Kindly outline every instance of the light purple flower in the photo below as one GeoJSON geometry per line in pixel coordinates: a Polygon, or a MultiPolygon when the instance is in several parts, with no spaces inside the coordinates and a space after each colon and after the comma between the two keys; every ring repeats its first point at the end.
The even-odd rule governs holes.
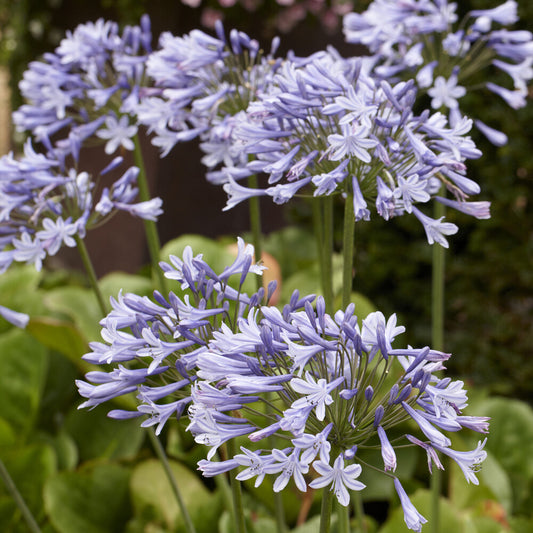
{"type": "Polygon", "coordinates": [[[399,480],[395,476],[394,481],[394,485],[400,500],[404,514],[404,520],[408,528],[418,533],[421,533],[422,525],[427,522],[427,519],[422,516],[416,509],[410,500],[407,494],[403,488],[399,480]]]}
{"type": "Polygon", "coordinates": [[[343,455],[341,453],[335,460],[333,467],[326,463],[320,460],[313,463],[313,467],[320,477],[312,481],[309,486],[313,488],[321,488],[331,484],[330,490],[333,491],[340,504],[346,507],[350,502],[350,496],[348,490],[363,490],[366,486],[355,479],[359,476],[362,469],[359,464],[350,464],[345,467],[343,455]]]}
{"type": "Polygon", "coordinates": [[[452,109],[457,108],[458,104],[457,100],[466,94],[466,90],[464,87],[457,85],[457,76],[453,75],[447,80],[442,76],[439,76],[435,79],[433,87],[428,90],[428,94],[432,99],[431,104],[432,108],[437,110],[443,106],[452,109]]]}

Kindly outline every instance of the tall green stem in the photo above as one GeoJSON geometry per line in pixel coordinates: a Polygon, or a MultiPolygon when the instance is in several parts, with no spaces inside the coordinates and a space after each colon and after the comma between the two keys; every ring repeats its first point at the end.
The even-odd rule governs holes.
{"type": "MultiPolygon", "coordinates": [[[[249,199],[250,228],[252,235],[252,239],[255,251],[255,257],[257,262],[261,261],[262,257],[262,231],[261,226],[260,203],[260,199],[258,196],[254,196],[249,199]]],[[[258,187],[258,180],[255,174],[248,177],[248,183],[250,188],[257,189],[258,187]]],[[[260,276],[256,276],[257,282],[257,290],[262,286],[262,279],[260,276]]]]}
{"type": "Polygon", "coordinates": [[[323,490],[320,526],[319,533],[330,533],[331,529],[332,499],[333,494],[329,487],[326,486],[323,490]]]}
{"type": "Polygon", "coordinates": [[[87,274],[91,287],[97,299],[102,315],[107,315],[108,311],[102,294],[100,290],[94,268],[87,249],[84,240],[77,235],[76,234],[75,239],[78,251],[87,274]]]}
{"type": "Polygon", "coordinates": [[[177,482],[173,473],[164,449],[159,439],[155,434],[152,429],[148,429],[148,433],[155,451],[163,467],[168,480],[169,480],[171,487],[185,523],[185,527],[188,533],[195,533],[195,528],[182,497],[177,482]]]}
{"type": "Polygon", "coordinates": [[[28,528],[31,533],[40,533],[41,531],[36,521],[23,498],[19,492],[15,484],[1,459],[0,460],[0,477],[3,481],[6,488],[15,502],[27,524],[28,528]]]}
{"type": "Polygon", "coordinates": [[[353,275],[354,238],[355,225],[353,199],[353,195],[349,194],[346,198],[345,202],[344,221],[343,244],[343,280],[342,305],[344,309],[350,302],[352,289],[353,275]]]}
{"type": "Polygon", "coordinates": [[[323,295],[326,291],[326,286],[324,260],[325,253],[324,246],[324,234],[322,210],[322,205],[321,200],[317,198],[313,198],[311,201],[312,207],[313,227],[315,238],[320,277],[320,282],[323,295]]]}
{"type": "Polygon", "coordinates": [[[366,525],[364,518],[364,510],[361,492],[360,491],[356,491],[352,493],[353,495],[355,511],[357,520],[359,533],[366,533],[367,530],[366,525]]]}
{"type": "MultiPolygon", "coordinates": [[[[444,305],[445,283],[445,249],[438,244],[434,244],[432,250],[432,347],[436,350],[444,350],[444,305]]],[[[441,474],[439,469],[435,469],[431,477],[431,490],[432,494],[431,515],[431,533],[439,533],[439,503],[441,492],[441,474]]],[[[445,215],[445,206],[435,201],[434,210],[434,217],[437,219],[445,215]]]]}
{"type": "Polygon", "coordinates": [[[333,228],[334,224],[333,217],[333,199],[330,195],[323,198],[324,208],[324,217],[323,221],[324,227],[324,249],[323,253],[324,257],[324,279],[325,283],[324,292],[324,296],[327,312],[331,314],[333,313],[333,300],[334,296],[333,287],[333,228]]]}
{"type": "MultiPolygon", "coordinates": [[[[147,244],[149,252],[153,276],[156,278],[160,289],[164,293],[166,289],[166,280],[161,269],[159,267],[159,256],[161,247],[156,223],[151,220],[143,220],[147,244]]],[[[135,164],[139,169],[139,173],[137,183],[139,190],[139,197],[141,201],[147,201],[151,199],[145,167],[142,152],[138,135],[133,138],[135,147],[133,152],[135,164]]]]}
{"type": "MultiPolygon", "coordinates": [[[[235,528],[235,533],[246,533],[246,529],[242,496],[242,491],[240,482],[236,479],[236,475],[234,472],[230,472],[230,483],[233,499],[233,520],[235,528]]],[[[235,446],[234,439],[230,439],[227,443],[228,457],[234,457],[235,453],[235,446]]]]}
{"type": "Polygon", "coordinates": [[[350,533],[350,523],[349,512],[350,506],[344,506],[338,503],[336,512],[338,519],[337,525],[338,523],[337,529],[338,533],[350,533]]]}

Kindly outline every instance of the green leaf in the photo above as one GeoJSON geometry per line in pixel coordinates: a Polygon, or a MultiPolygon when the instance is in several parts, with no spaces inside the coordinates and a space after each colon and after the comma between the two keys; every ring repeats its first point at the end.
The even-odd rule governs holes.
{"type": "Polygon", "coordinates": [[[50,448],[54,450],[56,456],[57,466],[59,470],[74,470],[79,461],[79,457],[76,444],[72,437],[63,429],[55,435],[42,432],[37,434],[37,436],[32,440],[47,444],[50,448]]]}
{"type": "MultiPolygon", "coordinates": [[[[319,295],[323,294],[320,278],[319,265],[316,263],[307,268],[297,272],[283,280],[281,290],[281,302],[288,302],[294,290],[298,289],[301,295],[314,294],[319,295]]],[[[338,294],[342,287],[342,257],[337,254],[333,254],[333,288],[334,294],[338,294]]]]}
{"type": "Polygon", "coordinates": [[[80,370],[85,372],[92,368],[90,364],[85,362],[81,357],[89,351],[88,341],[75,324],[64,320],[50,317],[37,317],[31,319],[26,329],[32,336],[45,346],[62,354],[75,364],[80,370]]]}
{"type": "Polygon", "coordinates": [[[506,512],[510,514],[512,511],[512,487],[509,477],[498,461],[492,453],[488,452],[480,473],[479,474],[480,482],[489,488],[496,499],[502,505],[506,512]]]}
{"type": "Polygon", "coordinates": [[[134,275],[122,272],[112,272],[99,280],[99,286],[106,302],[108,302],[111,296],[116,298],[120,290],[122,290],[123,294],[130,293],[134,293],[141,296],[146,295],[150,295],[153,293],[154,287],[151,279],[144,277],[145,276],[134,275]]]}
{"type": "MultiPolygon", "coordinates": [[[[42,313],[44,308],[42,304],[42,298],[37,288],[42,275],[31,266],[13,265],[11,268],[0,276],[0,304],[16,311],[25,313],[34,316],[42,313]]],[[[12,327],[2,318],[0,318],[0,331],[4,331],[12,327]]]]}
{"type": "Polygon", "coordinates": [[[289,226],[278,231],[270,233],[266,238],[264,244],[264,249],[274,256],[279,263],[284,276],[288,277],[301,270],[312,266],[312,264],[317,262],[317,255],[314,235],[308,231],[296,226],[289,226]]]}
{"type": "Polygon", "coordinates": [[[526,403],[518,400],[503,398],[492,398],[483,402],[478,406],[479,414],[491,417],[490,430],[490,437],[487,442],[487,449],[492,452],[500,464],[508,471],[527,477],[533,476],[533,409],[526,403]]]}
{"type": "Polygon", "coordinates": [[[16,437],[15,432],[13,428],[7,421],[0,417],[0,447],[12,445],[16,442],[16,437]]]}
{"type": "Polygon", "coordinates": [[[489,451],[487,457],[482,466],[482,468],[478,476],[480,484],[476,486],[467,482],[463,473],[460,468],[455,462],[451,461],[448,471],[450,480],[450,498],[454,504],[461,509],[468,509],[479,508],[487,501],[496,499],[507,512],[511,512],[512,504],[512,490],[509,477],[498,462],[489,451]]]}
{"type": "Polygon", "coordinates": [[[59,533],[114,533],[118,531],[122,531],[130,515],[130,509],[128,493],[128,486],[130,473],[127,469],[113,464],[97,465],[91,470],[80,472],[62,472],[47,481],[44,491],[44,498],[46,510],[52,524],[59,533]]]}
{"type": "MultiPolygon", "coordinates": [[[[154,517],[160,521],[159,525],[164,524],[168,530],[182,530],[184,525],[182,516],[168,480],[160,462],[154,459],[149,459],[136,466],[132,474],[130,486],[135,515],[146,515],[154,517]]],[[[177,482],[185,505],[193,521],[198,533],[210,533],[215,530],[221,509],[220,501],[218,497],[210,493],[196,475],[181,464],[174,461],[170,461],[171,468],[177,482]]]]}
{"type": "Polygon", "coordinates": [[[186,234],[168,242],[163,247],[160,254],[161,261],[169,262],[169,255],[174,255],[181,258],[184,250],[186,246],[190,246],[194,256],[202,254],[203,258],[217,274],[221,273],[225,267],[231,265],[235,259],[235,254],[232,254],[227,246],[214,240],[198,235],[190,234],[186,234]]]}
{"type": "Polygon", "coordinates": [[[63,420],[66,412],[72,407],[73,402],[78,403],[80,399],[76,385],[75,380],[80,377],[79,372],[74,363],[70,361],[60,353],[56,351],[50,351],[48,361],[48,369],[39,409],[39,418],[38,427],[48,432],[59,427],[63,420]]]}
{"type": "Polygon", "coordinates": [[[131,459],[137,454],[143,442],[145,435],[145,431],[141,426],[138,418],[127,420],[117,420],[107,417],[107,412],[113,407],[109,405],[103,405],[90,410],[72,408],[65,419],[65,428],[74,440],[79,450],[80,459],[84,461],[95,459],[131,459]]]}
{"type": "Polygon", "coordinates": [[[482,402],[478,405],[476,414],[491,417],[490,432],[486,448],[508,474],[513,494],[513,513],[520,512],[529,512],[531,508],[532,487],[530,482],[533,477],[533,409],[527,404],[518,400],[502,398],[493,398],[482,402]]]}
{"type": "Polygon", "coordinates": [[[512,517],[510,520],[510,525],[512,533],[531,533],[533,530],[533,517],[512,517]]]}
{"type": "Polygon", "coordinates": [[[72,320],[83,334],[86,339],[93,340],[100,339],[100,332],[101,328],[99,322],[102,317],[100,309],[96,298],[92,291],[88,289],[80,287],[67,286],[57,288],[47,292],[44,297],[44,301],[47,308],[57,313],[61,313],[72,320]]]}
{"type": "MultiPolygon", "coordinates": [[[[464,525],[458,510],[454,507],[450,501],[444,498],[440,498],[439,505],[439,531],[445,532],[462,533],[466,533],[464,529],[464,525]]],[[[409,498],[415,507],[429,522],[424,527],[428,530],[431,517],[432,495],[430,491],[423,489],[419,489],[409,498]]],[[[404,520],[404,515],[402,507],[400,506],[393,509],[384,525],[379,531],[379,533],[404,533],[408,530],[404,520]]]]}
{"type": "MultiPolygon", "coordinates": [[[[55,473],[57,468],[55,454],[51,447],[45,444],[32,444],[27,446],[6,448],[2,449],[2,459],[9,474],[29,509],[36,520],[40,520],[44,515],[42,492],[47,479],[55,473]]],[[[8,495],[3,483],[0,483],[0,495],[8,495]]]]}
{"type": "Polygon", "coordinates": [[[0,404],[2,408],[2,418],[10,424],[21,439],[28,433],[35,423],[38,411],[41,394],[46,376],[47,360],[47,354],[46,349],[23,330],[14,329],[0,336],[0,362],[2,370],[0,374],[0,404]]]}

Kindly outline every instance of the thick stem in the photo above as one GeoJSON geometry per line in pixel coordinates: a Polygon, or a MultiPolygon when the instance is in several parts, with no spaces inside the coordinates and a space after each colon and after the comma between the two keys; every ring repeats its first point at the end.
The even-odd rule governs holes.
{"type": "Polygon", "coordinates": [[[353,495],[355,512],[358,526],[359,533],[366,533],[367,530],[366,525],[364,518],[364,510],[361,492],[356,491],[352,493],[353,495]]]}
{"type": "MultiPolygon", "coordinates": [[[[246,533],[246,529],[243,503],[242,498],[242,491],[240,482],[236,479],[236,475],[233,471],[229,473],[230,479],[230,483],[233,499],[233,514],[235,530],[235,533],[246,533]]],[[[235,453],[235,444],[231,438],[227,443],[228,458],[234,457],[235,453]]]]}
{"type": "Polygon", "coordinates": [[[333,228],[334,224],[333,217],[333,199],[330,195],[323,198],[324,206],[324,218],[323,222],[324,228],[324,279],[325,283],[324,292],[324,296],[327,312],[331,314],[333,313],[333,300],[334,296],[333,287],[333,228]]]}
{"type": "Polygon", "coordinates": [[[182,497],[176,480],[173,473],[164,449],[159,439],[155,434],[152,429],[147,429],[155,452],[161,462],[168,480],[170,484],[179,508],[182,514],[185,524],[186,531],[189,533],[195,533],[195,528],[182,497]]]}
{"type": "Polygon", "coordinates": [[[325,254],[324,247],[324,233],[322,212],[321,205],[321,200],[313,198],[311,201],[312,205],[313,225],[314,230],[317,254],[317,258],[319,267],[321,290],[325,295],[327,283],[325,279],[325,275],[324,258],[325,254]]]}
{"type": "MultiPolygon", "coordinates": [[[[166,290],[166,280],[162,271],[159,266],[159,256],[161,247],[156,222],[149,220],[143,220],[143,221],[152,270],[152,274],[157,280],[160,289],[164,294],[166,290]]],[[[151,199],[145,167],[142,152],[138,135],[133,138],[135,147],[133,152],[135,164],[139,169],[139,173],[137,181],[139,192],[139,199],[142,201],[147,201],[151,199]]]]}
{"type": "Polygon", "coordinates": [[[336,514],[337,512],[338,522],[337,521],[338,526],[337,529],[338,533],[350,533],[350,519],[349,514],[350,506],[344,506],[338,503],[336,514]]]}
{"type": "Polygon", "coordinates": [[[344,309],[350,303],[351,297],[353,277],[354,236],[355,225],[353,199],[353,194],[348,194],[345,201],[344,221],[343,244],[343,280],[342,305],[344,309]]]}
{"type": "MultiPolygon", "coordinates": [[[[261,261],[262,257],[262,233],[261,224],[260,203],[260,199],[258,196],[254,196],[249,199],[249,206],[250,226],[255,253],[255,257],[257,262],[261,261]]],[[[248,183],[250,188],[257,189],[258,187],[258,180],[255,174],[248,177],[248,183]]],[[[256,276],[258,291],[262,284],[262,276],[256,276]]]]}
{"type": "Polygon", "coordinates": [[[331,529],[332,500],[332,492],[327,485],[323,490],[320,526],[319,533],[330,533],[331,529]]]}
{"type": "MultiPolygon", "coordinates": [[[[432,250],[432,347],[436,350],[444,350],[444,309],[445,287],[445,249],[441,246],[434,244],[432,250]]],[[[439,503],[441,492],[441,474],[439,469],[434,469],[431,479],[431,491],[432,495],[431,514],[431,523],[430,527],[431,533],[439,533],[439,503]]],[[[439,202],[435,202],[434,207],[434,217],[437,219],[445,215],[445,206],[439,202]]]]}
{"type": "Polygon", "coordinates": [[[99,286],[92,262],[89,255],[87,248],[83,239],[76,234],[75,239],[78,251],[85,269],[92,289],[97,299],[101,312],[103,316],[107,315],[108,311],[107,307],[99,286]]]}
{"type": "MultiPolygon", "coordinates": [[[[444,314],[445,272],[445,250],[441,245],[434,244],[432,248],[432,348],[436,350],[443,350],[444,346],[444,314]]],[[[434,214],[437,219],[445,215],[445,206],[435,201],[434,214]]]]}
{"type": "Polygon", "coordinates": [[[2,460],[0,458],[0,478],[2,479],[7,490],[15,502],[27,524],[28,528],[31,533],[40,533],[41,531],[36,521],[17,488],[14,482],[10,476],[2,460]]]}

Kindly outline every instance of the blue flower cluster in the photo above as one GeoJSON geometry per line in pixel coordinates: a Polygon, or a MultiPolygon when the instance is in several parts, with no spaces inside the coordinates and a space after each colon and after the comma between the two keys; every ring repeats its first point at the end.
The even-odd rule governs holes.
{"type": "Polygon", "coordinates": [[[378,214],[386,220],[407,213],[412,213],[423,223],[429,242],[448,246],[445,236],[457,232],[457,226],[425,216],[414,204],[429,202],[432,198],[480,218],[489,218],[489,202],[467,202],[468,195],[480,193],[479,185],[466,176],[465,160],[480,157],[481,153],[468,135],[473,122],[465,117],[452,127],[443,114],[425,112],[420,115],[413,113],[416,90],[413,82],[402,82],[392,85],[369,75],[367,59],[343,60],[333,51],[318,53],[304,60],[283,62],[267,92],[261,94],[248,108],[246,122],[242,122],[234,133],[235,139],[250,159],[245,168],[224,167],[228,179],[224,187],[228,195],[227,209],[253,196],[268,195],[277,203],[284,203],[310,186],[315,197],[340,193],[353,201],[355,220],[368,220],[371,214],[368,203],[373,203],[378,214]],[[240,184],[237,180],[257,172],[268,175],[268,185],[264,188],[251,189],[240,184]],[[453,200],[440,198],[439,191],[445,187],[454,196],[453,200]]]}
{"type": "Polygon", "coordinates": [[[91,343],[92,352],[83,357],[93,364],[112,364],[113,370],[88,372],[85,381],[77,381],[80,394],[88,400],[79,407],[91,407],[135,391],[140,404],[136,411],[113,410],[108,415],[117,418],[148,416],[142,426],[156,425],[158,433],[170,417],[189,419],[188,429],[197,442],[210,447],[207,458],[198,464],[205,477],[237,469],[237,480],[254,479],[257,487],[268,473],[275,476],[274,491],[281,491],[292,479],[299,489],[329,487],[343,506],[349,503],[349,490],[364,490],[364,484],[357,480],[365,463],[357,458],[359,449],[381,448],[384,472],[393,478],[410,528],[418,532],[425,520],[412,506],[394,472],[397,466],[396,453],[386,433],[402,422],[414,421],[421,438],[405,433],[402,444],[417,445],[427,452],[429,467],[443,468],[437,452],[451,457],[460,466],[469,482],[478,483],[474,472],[485,457],[484,440],[471,452],[458,452],[451,447],[451,439],[443,432],[456,432],[466,428],[483,433],[488,430],[487,418],[463,415],[468,398],[462,382],[436,376],[450,355],[426,348],[393,348],[396,337],[405,331],[392,315],[388,320],[378,311],[359,321],[353,304],[331,316],[326,313],[324,300],[313,295],[300,297],[297,291],[283,310],[263,304],[264,289],[249,297],[240,291],[247,273],[261,274],[262,267],[252,263],[253,248],[240,241],[237,259],[219,275],[187,247],[182,259],[171,256],[170,264],[161,263],[166,277],[181,283],[182,298],[171,292],[167,300],[156,291],[155,301],[128,293],[113,301],[113,310],[102,322],[104,343],[91,343]],[[221,444],[247,435],[251,445],[222,461],[212,460],[221,444]],[[276,436],[285,445],[280,448],[262,445],[267,437],[276,436]]]}
{"type": "Polygon", "coordinates": [[[0,273],[5,271],[14,261],[32,264],[40,271],[45,257],[55,255],[62,246],[76,247],[76,238],[84,238],[87,230],[105,221],[117,211],[124,211],[141,218],[153,220],[161,213],[161,199],[156,198],[143,202],[136,202],[138,191],[136,184],[139,169],[131,166],[101,191],[98,198],[94,198],[97,179],[105,183],[109,173],[114,174],[123,161],[123,157],[116,157],[95,177],[84,171],[80,172],[74,167],[66,167],[59,159],[35,152],[31,142],[26,141],[23,158],[15,158],[12,153],[0,158],[0,273]]]}
{"type": "MultiPolygon", "coordinates": [[[[260,275],[265,267],[253,264],[253,248],[239,238],[237,256],[234,263],[217,275],[200,255],[194,256],[190,247],[186,248],[181,259],[170,255],[170,263],[161,263],[165,277],[181,284],[182,297],[171,292],[167,298],[158,292],[154,293],[155,301],[132,294],[119,294],[118,299],[112,299],[113,310],[102,321],[102,337],[106,343],[94,342],[90,344],[92,352],[84,356],[85,361],[98,365],[115,365],[111,372],[89,372],[86,377],[92,384],[82,381],[77,382],[81,395],[88,400],[79,407],[92,407],[133,391],[139,391],[139,410],[135,412],[114,411],[109,414],[116,418],[126,418],[147,414],[151,416],[142,426],[158,425],[157,434],[171,415],[180,417],[185,407],[191,400],[190,385],[196,378],[197,358],[206,349],[213,332],[226,327],[231,327],[242,314],[257,307],[265,297],[263,289],[250,297],[246,293],[235,289],[228,281],[234,275],[241,280],[240,287],[248,272],[260,275]],[[156,401],[176,395],[176,402],[157,404],[156,401]]],[[[273,290],[266,296],[271,297],[273,290]]]]}
{"type": "MultiPolygon", "coordinates": [[[[147,64],[147,73],[155,85],[143,99],[137,111],[139,122],[147,126],[154,135],[152,143],[160,148],[163,156],[167,155],[176,143],[200,137],[202,149],[206,154],[202,161],[210,170],[223,161],[227,166],[243,163],[243,152],[231,144],[232,132],[239,119],[239,112],[244,111],[269,82],[280,62],[273,59],[280,39],[273,39],[270,53],[265,57],[257,41],[242,32],[232,29],[227,42],[222,25],[217,23],[217,37],[211,36],[199,30],[195,30],[186,35],[177,37],[167,32],[162,33],[159,42],[160,49],[150,55],[147,64]]],[[[208,174],[208,179],[216,181],[216,175],[208,174]]]]}
{"type": "Polygon", "coordinates": [[[80,25],[62,40],[54,53],[46,53],[41,61],[31,62],[19,85],[22,95],[28,101],[13,113],[13,120],[18,130],[30,132],[62,161],[67,156],[78,157],[81,146],[88,140],[102,139],[106,141],[105,152],[112,155],[120,146],[131,151],[134,147],[132,138],[137,132],[135,113],[145,81],[144,71],[147,57],[151,50],[151,38],[149,17],[143,15],[140,26],[127,26],[120,35],[118,23],[101,20],[80,25]]]}
{"type": "MultiPolygon", "coordinates": [[[[526,105],[527,84],[533,77],[533,33],[525,30],[510,30],[506,28],[518,21],[516,0],[508,0],[495,8],[469,11],[461,22],[457,13],[457,3],[446,0],[418,0],[403,2],[392,0],[374,0],[365,12],[347,14],[344,18],[344,31],[347,42],[366,45],[372,54],[375,75],[384,79],[400,78],[415,79],[419,88],[431,97],[431,106],[435,109],[445,108],[449,111],[452,122],[460,119],[459,99],[479,86],[485,88],[501,97],[514,110],[526,105]],[[513,89],[500,86],[492,82],[488,70],[491,66],[507,74],[512,79],[513,89]],[[474,76],[483,71],[484,77],[480,79],[474,76]],[[462,83],[471,83],[468,88],[462,83]]],[[[503,145],[508,141],[505,135],[476,119],[476,125],[494,145],[503,145]]]]}

